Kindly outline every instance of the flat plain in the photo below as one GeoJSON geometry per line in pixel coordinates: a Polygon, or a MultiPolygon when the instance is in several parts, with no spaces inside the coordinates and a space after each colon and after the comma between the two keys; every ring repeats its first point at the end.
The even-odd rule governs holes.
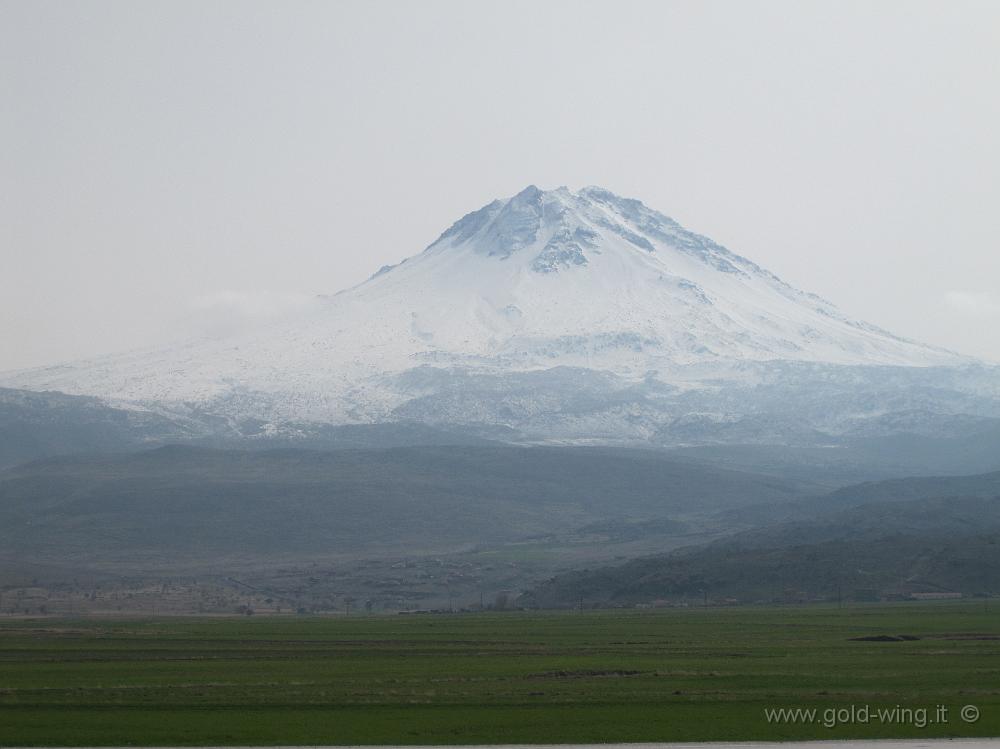
{"type": "Polygon", "coordinates": [[[0,746],[484,744],[698,741],[1000,736],[1000,603],[979,600],[832,606],[735,607],[672,609],[309,617],[304,616],[122,619],[0,618],[0,746]],[[767,711],[786,708],[818,711],[811,720],[768,719],[767,711]],[[893,719],[860,721],[861,709],[902,709],[893,719]],[[970,723],[960,717],[965,706],[975,706],[979,718],[970,723]]]}

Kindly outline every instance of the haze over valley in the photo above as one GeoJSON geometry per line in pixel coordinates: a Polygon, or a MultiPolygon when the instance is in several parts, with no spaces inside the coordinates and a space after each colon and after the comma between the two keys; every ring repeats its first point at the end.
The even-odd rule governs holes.
{"type": "Polygon", "coordinates": [[[3,574],[10,611],[197,611],[345,611],[360,602],[369,611],[529,606],[684,604],[708,594],[728,603],[825,600],[848,589],[877,597],[939,592],[992,595],[997,477],[1000,449],[1000,370],[994,365],[906,338],[844,314],[831,302],[791,286],[767,270],[638,201],[598,188],[544,190],[531,186],[464,215],[420,253],[350,289],[318,298],[290,319],[240,334],[0,375],[0,511],[3,515],[3,574]],[[920,488],[898,497],[891,480],[908,476],[920,488]],[[851,573],[844,559],[868,559],[851,573]],[[924,558],[935,547],[947,565],[924,558]],[[954,563],[961,548],[969,570],[954,563]]]}

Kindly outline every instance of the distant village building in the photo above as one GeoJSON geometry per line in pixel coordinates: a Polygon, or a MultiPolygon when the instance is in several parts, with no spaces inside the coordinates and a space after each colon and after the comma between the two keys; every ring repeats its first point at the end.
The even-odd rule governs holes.
{"type": "Polygon", "coordinates": [[[916,592],[911,594],[910,598],[914,600],[934,600],[955,599],[959,599],[963,597],[963,594],[959,592],[916,592]]]}

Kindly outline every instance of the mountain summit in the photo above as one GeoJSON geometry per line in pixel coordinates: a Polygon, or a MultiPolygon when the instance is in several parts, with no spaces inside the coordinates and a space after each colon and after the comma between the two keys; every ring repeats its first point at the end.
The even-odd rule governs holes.
{"type": "Polygon", "coordinates": [[[222,414],[234,421],[362,422],[414,417],[513,424],[510,408],[565,415],[565,399],[604,388],[619,393],[638,383],[659,383],[660,392],[712,388],[720,373],[773,364],[917,367],[962,364],[959,356],[911,341],[846,316],[829,302],[794,288],[761,267],[637,201],[597,188],[541,190],[531,185],[511,198],[492,202],[460,219],[421,253],[382,269],[362,284],[321,300],[301,319],[261,328],[249,335],[8,374],[0,377],[0,384],[30,390],[54,390],[155,407],[222,414]],[[522,391],[517,407],[496,405],[511,388],[522,391]],[[562,382],[544,397],[541,382],[562,382]]]}
{"type": "Polygon", "coordinates": [[[955,360],[952,354],[908,341],[870,325],[849,319],[828,302],[795,289],[762,268],[633,199],[621,198],[602,188],[540,190],[531,185],[507,201],[495,201],[459,220],[421,254],[384,270],[346,295],[380,311],[381,322],[391,325],[379,334],[379,346],[404,351],[411,357],[467,361],[470,357],[508,367],[535,368],[560,363],[634,374],[663,366],[721,359],[760,360],[786,359],[851,364],[925,365],[955,360]]]}

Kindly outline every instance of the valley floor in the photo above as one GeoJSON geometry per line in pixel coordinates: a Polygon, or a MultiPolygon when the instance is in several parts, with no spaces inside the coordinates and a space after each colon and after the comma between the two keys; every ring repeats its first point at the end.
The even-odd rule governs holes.
{"type": "Polygon", "coordinates": [[[72,618],[0,619],[0,746],[174,746],[560,743],[979,737],[1000,735],[1000,623],[986,603],[946,602],[867,605],[757,607],[543,613],[525,612],[360,617],[72,618]]]}

